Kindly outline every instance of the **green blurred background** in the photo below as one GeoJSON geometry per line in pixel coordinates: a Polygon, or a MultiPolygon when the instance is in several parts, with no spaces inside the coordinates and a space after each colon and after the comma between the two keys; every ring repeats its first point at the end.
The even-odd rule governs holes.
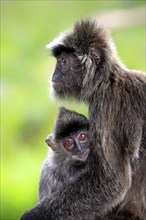
{"type": "MultiPolygon", "coordinates": [[[[44,158],[46,157],[48,149],[44,141],[46,136],[51,132],[58,110],[58,105],[64,105],[69,108],[87,115],[87,110],[86,106],[75,103],[62,103],[52,99],[50,93],[50,80],[55,64],[55,59],[51,57],[44,46],[61,32],[72,27],[75,21],[86,16],[94,15],[98,16],[98,13],[121,9],[129,9],[141,6],[145,7],[145,1],[134,0],[130,1],[123,0],[91,1],[23,1],[1,1],[1,203],[0,220],[6,220],[11,219],[18,220],[24,211],[28,210],[36,204],[38,200],[38,187],[40,172],[44,158]]],[[[118,52],[122,60],[129,68],[145,70],[145,30],[144,25],[134,25],[136,26],[126,28],[113,30],[112,35],[117,46],[118,52]]]]}

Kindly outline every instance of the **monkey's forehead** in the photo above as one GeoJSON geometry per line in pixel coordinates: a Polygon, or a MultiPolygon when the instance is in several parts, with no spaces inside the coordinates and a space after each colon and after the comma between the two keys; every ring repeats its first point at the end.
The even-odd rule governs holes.
{"type": "Polygon", "coordinates": [[[60,140],[68,138],[77,136],[80,132],[88,134],[88,130],[84,128],[85,129],[81,129],[75,130],[77,129],[73,130],[74,129],[70,130],[65,130],[67,129],[63,130],[62,130],[58,132],[56,132],[55,137],[56,140],[60,140]]]}
{"type": "Polygon", "coordinates": [[[74,122],[76,121],[71,121],[73,122],[63,124],[60,120],[59,122],[57,122],[55,130],[55,138],[60,139],[70,136],[75,135],[82,131],[82,132],[86,132],[87,133],[89,128],[89,124],[88,121],[84,122],[78,121],[74,122]]]}

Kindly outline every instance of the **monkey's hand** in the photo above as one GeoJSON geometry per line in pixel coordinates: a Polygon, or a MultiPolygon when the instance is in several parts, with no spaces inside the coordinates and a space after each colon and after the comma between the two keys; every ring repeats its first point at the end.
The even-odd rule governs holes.
{"type": "Polygon", "coordinates": [[[28,211],[25,213],[23,215],[20,220],[50,220],[49,216],[47,215],[46,217],[45,211],[43,209],[43,207],[42,207],[38,205],[39,206],[37,206],[29,211],[28,211]]]}
{"type": "Polygon", "coordinates": [[[37,219],[39,218],[36,218],[35,213],[34,215],[33,210],[29,210],[31,211],[28,211],[25,213],[23,215],[20,219],[21,220],[30,220],[28,219],[32,220],[37,219]]]}

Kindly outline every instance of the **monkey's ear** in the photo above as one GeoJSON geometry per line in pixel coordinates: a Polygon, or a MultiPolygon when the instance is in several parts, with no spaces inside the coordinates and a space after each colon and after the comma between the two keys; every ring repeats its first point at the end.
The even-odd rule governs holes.
{"type": "Polygon", "coordinates": [[[95,62],[97,66],[99,64],[100,60],[100,51],[96,48],[91,48],[89,52],[89,54],[95,62]]]}
{"type": "Polygon", "coordinates": [[[53,135],[51,134],[52,135],[48,135],[45,141],[49,147],[53,150],[55,150],[55,143],[53,135]]]}

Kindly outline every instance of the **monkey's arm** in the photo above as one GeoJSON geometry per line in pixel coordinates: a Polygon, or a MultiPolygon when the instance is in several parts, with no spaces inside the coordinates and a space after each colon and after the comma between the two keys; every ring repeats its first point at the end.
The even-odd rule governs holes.
{"type": "Polygon", "coordinates": [[[46,161],[44,163],[41,173],[39,187],[39,201],[46,197],[46,195],[52,194],[51,193],[53,184],[52,181],[53,180],[52,176],[53,168],[52,169],[49,163],[49,161],[47,158],[46,161]]]}
{"type": "Polygon", "coordinates": [[[80,178],[75,182],[68,185],[63,189],[53,194],[53,198],[47,198],[34,208],[22,216],[21,220],[66,220],[72,220],[74,219],[83,220],[95,219],[95,215],[96,216],[101,213],[103,214],[107,208],[111,208],[111,201],[118,200],[120,195],[120,190],[123,195],[123,189],[124,187],[120,181],[116,177],[114,173],[109,177],[102,177],[102,180],[99,179],[97,174],[95,170],[88,172],[80,178]]]}

